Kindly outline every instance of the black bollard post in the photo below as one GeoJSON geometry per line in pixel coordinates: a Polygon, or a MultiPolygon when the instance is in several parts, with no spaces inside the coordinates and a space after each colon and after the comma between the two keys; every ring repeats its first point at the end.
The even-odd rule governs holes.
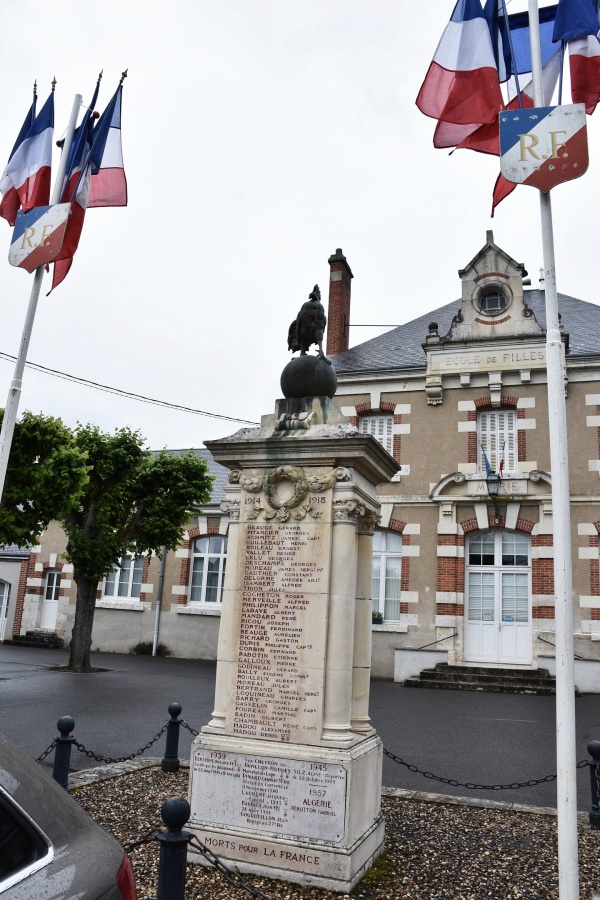
{"type": "Polygon", "coordinates": [[[184,798],[173,797],[166,800],[161,807],[161,816],[167,827],[167,831],[156,832],[156,838],[160,843],[160,853],[157,896],[157,900],[185,900],[186,865],[187,859],[187,846],[191,836],[189,832],[182,830],[184,824],[188,821],[190,814],[190,805],[184,798]]]}
{"type": "Polygon", "coordinates": [[[53,778],[65,789],[67,789],[68,783],[68,778],[72,744],[75,742],[75,737],[71,735],[75,725],[74,719],[69,716],[62,716],[57,723],[57,727],[60,733],[56,741],[53,771],[53,778]]]}
{"type": "Polygon", "coordinates": [[[164,772],[175,772],[179,770],[180,762],[178,755],[178,746],[180,726],[181,723],[178,717],[182,710],[181,704],[173,702],[168,706],[168,711],[171,717],[168,723],[167,728],[165,750],[165,754],[161,762],[161,770],[164,772]]]}
{"type": "Polygon", "coordinates": [[[589,819],[591,827],[600,830],[600,741],[591,741],[587,747],[588,752],[593,759],[588,762],[590,769],[592,802],[589,814],[589,819]]]}

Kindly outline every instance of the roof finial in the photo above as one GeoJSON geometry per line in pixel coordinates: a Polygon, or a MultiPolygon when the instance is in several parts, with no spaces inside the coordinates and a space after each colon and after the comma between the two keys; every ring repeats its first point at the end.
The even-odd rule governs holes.
{"type": "Polygon", "coordinates": [[[120,83],[122,85],[124,81],[128,74],[128,69],[127,69],[123,71],[121,76],[120,83]]]}

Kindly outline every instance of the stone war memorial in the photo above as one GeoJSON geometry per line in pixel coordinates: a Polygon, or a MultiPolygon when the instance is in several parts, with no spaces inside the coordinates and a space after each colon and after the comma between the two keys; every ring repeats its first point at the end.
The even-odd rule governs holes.
{"type": "Polygon", "coordinates": [[[244,428],[232,436],[207,443],[215,459],[231,470],[223,507],[230,515],[229,548],[219,640],[214,712],[193,743],[190,768],[190,828],[213,852],[243,871],[344,892],[350,891],[383,849],[384,825],[380,809],[382,745],[369,720],[372,534],[379,519],[375,487],[396,473],[398,466],[373,436],[360,434],[335,405],[336,376],[322,349],[325,316],[316,285],[290,328],[289,349],[301,353],[286,366],[280,379],[284,399],[276,399],[274,415],[264,415],[259,428],[244,428]],[[306,353],[312,344],[318,344],[317,356],[306,353]]]}

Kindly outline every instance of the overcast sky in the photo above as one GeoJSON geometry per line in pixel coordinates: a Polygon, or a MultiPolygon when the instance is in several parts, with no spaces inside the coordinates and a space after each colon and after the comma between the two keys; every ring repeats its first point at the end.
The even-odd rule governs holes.
{"type": "MultiPolygon", "coordinates": [[[[454,4],[453,0],[190,0],[139,3],[104,0],[102,8],[69,0],[4,0],[3,15],[1,166],[5,162],[29,106],[34,78],[42,104],[56,75],[56,139],[64,132],[75,93],[89,103],[99,70],[105,70],[98,107],[101,111],[115,91],[122,69],[129,69],[124,91],[122,135],[130,204],[126,209],[90,209],[68,279],[47,299],[50,277],[45,279],[29,352],[31,362],[97,382],[189,407],[254,421],[273,410],[282,369],[289,359],[287,329],[315,282],[328,297],[328,256],[341,246],[353,271],[351,322],[398,325],[461,296],[457,272],[480,250],[491,227],[497,243],[529,269],[535,287],[542,260],[538,191],[520,186],[489,219],[498,159],[461,150],[451,156],[432,147],[434,124],[417,110],[413,102],[454,4]]],[[[238,426],[212,418],[148,406],[26,369],[21,408],[61,417],[68,425],[89,421],[108,431],[126,424],[141,431],[153,449],[191,447],[235,431],[238,426]]],[[[552,191],[558,290],[597,304],[600,112],[588,119],[591,164],[587,175],[552,191]]],[[[33,277],[5,262],[0,267],[0,352],[16,355],[33,277]]],[[[0,358],[0,406],[4,403],[15,365],[0,358]]],[[[352,346],[387,329],[351,328],[352,346]]],[[[12,230],[0,219],[6,255],[12,230]]],[[[525,0],[512,0],[510,11],[526,8],[525,0]]]]}

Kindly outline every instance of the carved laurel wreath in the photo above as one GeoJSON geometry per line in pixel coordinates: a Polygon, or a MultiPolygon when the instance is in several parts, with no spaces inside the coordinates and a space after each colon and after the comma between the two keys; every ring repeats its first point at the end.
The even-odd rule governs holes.
{"type": "Polygon", "coordinates": [[[268,501],[271,506],[276,509],[290,509],[294,508],[300,504],[308,492],[309,487],[304,471],[298,467],[289,465],[283,465],[273,469],[264,477],[264,491],[268,501]],[[284,501],[277,496],[276,489],[279,482],[288,481],[292,484],[293,492],[292,496],[288,499],[284,501]]]}
{"type": "Polygon", "coordinates": [[[299,467],[291,465],[282,465],[272,469],[264,476],[247,476],[240,470],[232,470],[229,475],[229,483],[239,483],[242,489],[250,493],[257,493],[264,491],[269,504],[273,509],[291,509],[300,505],[308,492],[322,492],[328,490],[338,481],[349,481],[352,477],[351,471],[343,467],[338,467],[326,475],[308,475],[299,467]],[[293,494],[286,502],[277,498],[276,487],[281,480],[287,480],[293,485],[293,494]]]}

